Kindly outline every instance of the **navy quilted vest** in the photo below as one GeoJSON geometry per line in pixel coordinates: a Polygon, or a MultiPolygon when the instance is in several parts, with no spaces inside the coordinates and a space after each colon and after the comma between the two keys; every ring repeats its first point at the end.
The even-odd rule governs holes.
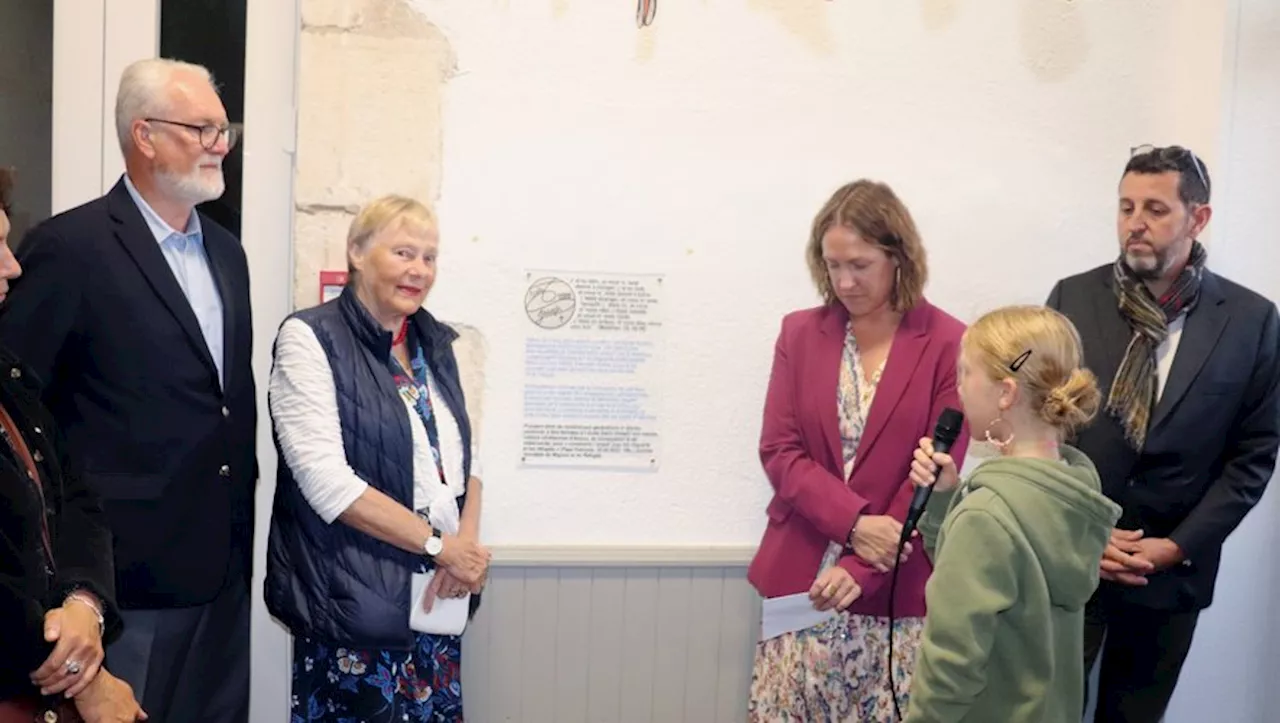
{"type": "MultiPolygon", "coordinates": [[[[282,455],[277,438],[278,474],[268,546],[265,597],[269,611],[295,634],[353,647],[385,650],[410,649],[414,639],[408,624],[411,573],[424,558],[379,541],[339,521],[326,525],[302,495],[282,455]]],[[[364,481],[411,509],[413,494],[412,440],[410,420],[389,369],[392,334],[380,327],[348,288],[335,300],[293,314],[314,330],[333,371],[342,438],[348,463],[364,481]]],[[[412,326],[422,344],[441,396],[457,420],[463,441],[465,474],[470,475],[470,427],[451,343],[458,334],[422,309],[411,317],[412,326]]]]}

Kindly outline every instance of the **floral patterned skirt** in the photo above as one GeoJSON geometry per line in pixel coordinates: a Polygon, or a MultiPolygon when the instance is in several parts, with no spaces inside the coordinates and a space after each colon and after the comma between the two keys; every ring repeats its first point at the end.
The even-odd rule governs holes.
{"type": "Polygon", "coordinates": [[[318,721],[330,723],[459,723],[463,721],[461,683],[461,637],[417,633],[415,647],[409,651],[354,650],[298,637],[294,638],[291,723],[318,721]]]}
{"type": "MultiPolygon", "coordinates": [[[[757,644],[750,691],[749,716],[750,723],[888,723],[895,720],[893,702],[888,686],[888,618],[843,613],[811,628],[781,635],[757,644]]],[[[893,678],[900,709],[905,717],[908,707],[908,692],[924,625],[924,617],[894,620],[893,678]]]]}

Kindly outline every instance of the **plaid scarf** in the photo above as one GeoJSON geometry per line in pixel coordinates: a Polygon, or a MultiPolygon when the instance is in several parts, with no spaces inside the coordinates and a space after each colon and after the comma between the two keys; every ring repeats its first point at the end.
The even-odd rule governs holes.
{"type": "Polygon", "coordinates": [[[1113,271],[1119,310],[1133,332],[1124,357],[1117,370],[1107,402],[1107,411],[1123,424],[1127,439],[1138,451],[1142,450],[1156,397],[1157,383],[1156,349],[1168,336],[1168,323],[1184,312],[1191,310],[1197,302],[1207,253],[1197,240],[1193,244],[1188,263],[1168,291],[1158,301],[1125,262],[1123,254],[1116,260],[1113,271]]]}

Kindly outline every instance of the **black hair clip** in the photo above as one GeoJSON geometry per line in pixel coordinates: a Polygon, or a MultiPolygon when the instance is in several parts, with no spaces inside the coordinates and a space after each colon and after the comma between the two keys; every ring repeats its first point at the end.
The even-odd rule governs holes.
{"type": "Polygon", "coordinates": [[[1009,364],[1009,369],[1014,372],[1017,372],[1030,356],[1033,351],[1029,349],[1020,355],[1009,364]]]}

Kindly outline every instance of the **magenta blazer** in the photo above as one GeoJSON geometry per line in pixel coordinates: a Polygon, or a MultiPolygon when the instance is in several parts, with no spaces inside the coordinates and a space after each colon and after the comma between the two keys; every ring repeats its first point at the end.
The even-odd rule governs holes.
{"type": "MultiPolygon", "coordinates": [[[[924,300],[905,314],[895,334],[849,479],[843,479],[843,456],[838,426],[837,389],[848,315],[842,305],[835,304],[793,312],[784,318],[778,339],[764,409],[759,455],[775,494],[767,508],[768,523],[747,577],[761,595],[768,598],[809,591],[829,542],[845,543],[858,516],[888,514],[903,521],[914,489],[908,477],[914,451],[921,437],[931,436],[939,414],[947,406],[958,408],[956,366],[964,324],[924,300]]],[[[865,615],[887,615],[890,573],[882,574],[847,549],[839,562],[859,584],[863,592],[848,612],[865,615]]],[[[912,554],[899,572],[894,613],[897,617],[925,615],[924,586],[933,568],[917,539],[912,554]]],[[[966,424],[951,452],[962,465],[970,435],[966,424]]]]}

